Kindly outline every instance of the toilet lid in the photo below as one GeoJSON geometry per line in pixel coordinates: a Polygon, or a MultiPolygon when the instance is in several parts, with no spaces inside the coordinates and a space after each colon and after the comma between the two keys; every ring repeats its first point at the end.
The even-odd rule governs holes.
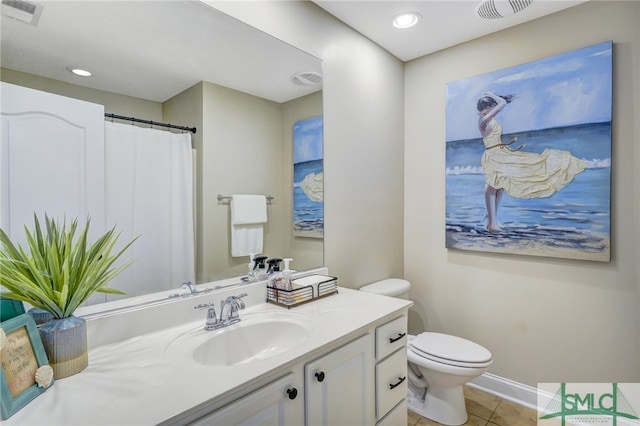
{"type": "Polygon", "coordinates": [[[480,345],[462,338],[445,334],[429,332],[425,332],[417,336],[411,340],[410,345],[411,349],[417,354],[436,361],[454,365],[462,365],[467,364],[471,366],[479,366],[488,365],[492,360],[492,355],[487,349],[480,345]]]}
{"type": "Polygon", "coordinates": [[[360,287],[360,291],[368,292],[388,296],[397,296],[409,292],[410,286],[409,281],[402,279],[391,278],[380,281],[360,287]]]}

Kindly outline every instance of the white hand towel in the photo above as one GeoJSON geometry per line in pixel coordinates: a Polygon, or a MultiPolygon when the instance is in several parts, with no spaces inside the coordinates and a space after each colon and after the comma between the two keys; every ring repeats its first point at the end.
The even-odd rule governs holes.
{"type": "Polygon", "coordinates": [[[263,223],[267,223],[266,197],[263,195],[241,195],[233,194],[231,202],[231,253],[232,257],[248,256],[252,253],[262,253],[263,249],[263,223]]]}
{"type": "Polygon", "coordinates": [[[249,256],[251,253],[256,254],[262,253],[263,249],[263,224],[249,224],[247,225],[231,225],[231,253],[232,257],[249,256]]]}
{"type": "Polygon", "coordinates": [[[266,197],[262,195],[234,194],[233,193],[231,201],[231,223],[234,225],[238,225],[262,223],[267,223],[267,208],[266,197]]]}

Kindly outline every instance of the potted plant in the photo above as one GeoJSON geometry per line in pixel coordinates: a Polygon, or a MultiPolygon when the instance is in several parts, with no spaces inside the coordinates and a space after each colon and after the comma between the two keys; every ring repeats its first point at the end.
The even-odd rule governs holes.
{"type": "Polygon", "coordinates": [[[121,294],[125,293],[107,286],[108,282],[129,266],[133,260],[127,261],[118,266],[113,264],[135,240],[130,242],[116,254],[111,253],[120,234],[112,228],[92,243],[88,241],[90,221],[79,231],[77,218],[69,224],[58,224],[56,220],[45,215],[45,225],[43,230],[38,217],[34,214],[35,228],[31,231],[25,227],[26,249],[18,244],[14,244],[4,230],[0,229],[0,270],[0,284],[5,290],[2,294],[6,297],[22,301],[51,314],[53,319],[38,327],[55,379],[63,378],[82,371],[88,365],[86,327],[85,320],[73,315],[76,309],[94,293],[121,294]]]}

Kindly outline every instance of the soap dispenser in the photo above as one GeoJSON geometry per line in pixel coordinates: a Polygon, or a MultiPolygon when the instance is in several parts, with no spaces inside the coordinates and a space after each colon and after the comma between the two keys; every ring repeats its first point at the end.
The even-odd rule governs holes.
{"type": "Polygon", "coordinates": [[[268,275],[265,263],[267,256],[257,256],[253,259],[256,265],[254,269],[254,276],[255,280],[263,280],[268,278],[268,275]]]}
{"type": "Polygon", "coordinates": [[[255,255],[254,253],[250,253],[249,258],[250,256],[250,260],[248,264],[247,281],[251,282],[255,280],[255,270],[256,268],[255,255]]]}
{"type": "Polygon", "coordinates": [[[282,289],[282,284],[283,278],[282,273],[280,270],[280,263],[282,259],[277,258],[273,258],[268,260],[269,268],[270,273],[268,277],[268,285],[273,288],[282,289]]]}
{"type": "Polygon", "coordinates": [[[289,258],[285,258],[284,260],[283,258],[284,264],[284,268],[282,272],[282,288],[289,291],[293,290],[292,282],[291,280],[292,276],[292,272],[289,268],[290,263],[293,259],[289,258]]]}

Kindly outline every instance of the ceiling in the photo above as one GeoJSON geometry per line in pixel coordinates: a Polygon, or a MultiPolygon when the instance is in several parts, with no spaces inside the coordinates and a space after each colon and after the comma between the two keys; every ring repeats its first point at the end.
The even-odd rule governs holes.
{"type": "Polygon", "coordinates": [[[79,85],[154,101],[163,102],[203,80],[278,102],[284,102],[319,90],[321,86],[300,86],[291,82],[291,75],[300,72],[323,72],[320,60],[237,20],[199,1],[73,1],[27,0],[43,6],[37,25],[31,25],[4,15],[4,4],[1,25],[1,61],[2,67],[79,85]],[[75,76],[67,70],[68,66],[86,67],[95,74],[87,78],[75,76]]]}
{"type": "MultiPolygon", "coordinates": [[[[291,83],[291,76],[298,72],[322,72],[319,60],[236,20],[221,12],[198,1],[72,1],[28,0],[43,6],[38,25],[29,25],[3,15],[1,24],[1,60],[2,67],[107,91],[159,102],[163,102],[199,82],[208,81],[278,102],[283,102],[319,90],[319,86],[302,86],[291,83]],[[67,66],[85,66],[95,73],[91,78],[77,77],[66,70],[67,66]]],[[[315,4],[375,42],[403,61],[409,60],[579,4],[586,0],[536,0],[520,13],[500,19],[488,20],[478,17],[474,12],[478,1],[456,0],[370,1],[314,0],[315,4]],[[416,11],[423,17],[417,27],[402,31],[391,27],[391,18],[401,11],[416,11]]]]}
{"type": "MultiPolygon", "coordinates": [[[[312,0],[319,6],[405,62],[482,36],[486,35],[583,3],[588,0],[536,0],[516,14],[506,15],[499,19],[482,19],[474,12],[481,0],[419,0],[409,1],[349,0],[312,0]],[[402,30],[392,27],[392,19],[401,12],[418,12],[422,18],[416,26],[409,29],[402,30]]],[[[488,0],[494,2],[498,11],[508,10],[507,0],[488,0]]],[[[512,0],[517,4],[527,0],[512,0]]]]}

